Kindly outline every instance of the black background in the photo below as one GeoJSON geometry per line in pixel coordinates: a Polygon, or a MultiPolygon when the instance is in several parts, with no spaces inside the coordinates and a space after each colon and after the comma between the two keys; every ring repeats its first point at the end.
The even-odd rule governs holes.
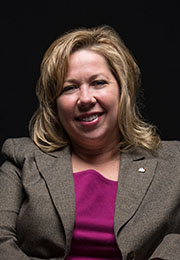
{"type": "Polygon", "coordinates": [[[144,95],[143,102],[145,106],[142,110],[144,117],[150,122],[156,125],[160,134],[163,139],[180,139],[179,104],[179,80],[180,74],[179,57],[180,39],[179,41],[180,28],[179,23],[180,9],[176,1],[124,1],[100,1],[86,1],[79,3],[76,1],[71,2],[51,1],[38,2],[34,4],[28,0],[21,3],[14,1],[14,3],[8,2],[1,8],[1,31],[1,87],[0,118],[0,146],[8,137],[19,137],[28,135],[28,123],[37,106],[37,102],[35,94],[35,88],[36,82],[39,76],[39,68],[44,52],[55,39],[61,34],[70,29],[81,26],[90,27],[105,24],[111,25],[117,30],[135,58],[140,67],[142,74],[142,87],[144,95]]]}

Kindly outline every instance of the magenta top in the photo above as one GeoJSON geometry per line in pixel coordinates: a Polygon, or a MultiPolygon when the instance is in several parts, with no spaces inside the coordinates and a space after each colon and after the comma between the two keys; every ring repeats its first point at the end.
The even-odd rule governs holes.
{"type": "Polygon", "coordinates": [[[74,173],[75,192],[76,206],[76,215],[75,226],[72,241],[72,245],[70,253],[66,260],[83,260],[87,259],[100,260],[100,259],[107,260],[105,259],[122,260],[121,253],[117,246],[114,235],[114,217],[115,203],[117,188],[117,181],[110,180],[106,178],[98,172],[94,170],[90,169],[85,171],[79,172],[74,173]]]}

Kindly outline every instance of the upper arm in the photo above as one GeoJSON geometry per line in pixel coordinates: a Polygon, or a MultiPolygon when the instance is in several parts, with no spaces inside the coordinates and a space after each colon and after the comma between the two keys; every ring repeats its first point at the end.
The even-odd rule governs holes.
{"type": "Polygon", "coordinates": [[[13,143],[11,140],[7,140],[3,146],[2,153],[5,155],[6,159],[0,168],[0,225],[0,244],[5,243],[8,239],[16,241],[16,221],[23,199],[23,189],[21,181],[21,171],[20,166],[19,168],[15,159],[15,153],[13,143]]]}

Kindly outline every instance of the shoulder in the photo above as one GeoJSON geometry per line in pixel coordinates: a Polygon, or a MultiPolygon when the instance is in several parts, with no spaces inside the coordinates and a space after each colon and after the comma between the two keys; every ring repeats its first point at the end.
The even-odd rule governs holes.
{"type": "Polygon", "coordinates": [[[150,159],[157,158],[155,159],[162,158],[166,159],[164,158],[171,156],[169,157],[179,156],[180,158],[180,141],[176,140],[162,140],[159,145],[157,149],[152,151],[151,150],[147,150],[143,148],[139,147],[135,149],[132,153],[132,155],[138,158],[145,157],[146,159],[150,159]]]}
{"type": "Polygon", "coordinates": [[[23,137],[19,138],[10,138],[4,141],[1,152],[2,154],[5,158],[6,159],[16,162],[17,164],[21,164],[26,156],[34,154],[34,151],[38,149],[39,149],[35,144],[31,138],[27,137],[23,137]]]}
{"type": "Polygon", "coordinates": [[[166,172],[173,173],[173,176],[178,175],[180,178],[180,142],[178,141],[162,141],[157,151],[156,158],[157,159],[159,168],[162,168],[164,174],[166,172]]]}
{"type": "Polygon", "coordinates": [[[161,143],[160,147],[164,149],[165,151],[174,150],[178,150],[180,153],[180,141],[178,140],[163,140],[161,143]]]}
{"type": "Polygon", "coordinates": [[[14,153],[19,151],[21,153],[27,153],[28,151],[31,152],[35,149],[39,149],[38,148],[35,144],[31,138],[27,137],[23,137],[19,138],[10,138],[4,141],[2,148],[2,153],[6,155],[6,154],[8,155],[10,153],[14,153]]]}
{"type": "Polygon", "coordinates": [[[180,141],[176,140],[172,140],[174,141],[162,141],[157,151],[158,156],[161,157],[180,157],[180,141]]]}
{"type": "Polygon", "coordinates": [[[21,137],[19,138],[10,138],[6,140],[3,144],[1,152],[5,159],[6,160],[8,160],[12,162],[18,166],[22,167],[26,161],[27,163],[34,160],[35,156],[36,157],[40,160],[48,160],[48,162],[50,158],[57,157],[61,157],[61,159],[65,160],[66,158],[70,156],[70,147],[68,146],[56,151],[48,153],[42,151],[34,142],[30,137],[21,137]]]}
{"type": "Polygon", "coordinates": [[[134,151],[133,156],[136,159],[141,158],[145,158],[150,160],[152,159],[156,159],[158,163],[159,162],[163,163],[164,165],[171,164],[178,165],[176,166],[180,167],[180,141],[176,140],[162,140],[159,146],[156,150],[152,151],[147,150],[140,148],[138,148],[134,151]]]}
{"type": "Polygon", "coordinates": [[[35,147],[35,145],[31,138],[27,137],[22,137],[18,138],[10,138],[6,140],[5,141],[2,147],[2,152],[6,152],[7,151],[13,147],[17,147],[18,149],[20,148],[24,150],[22,151],[27,150],[29,150],[29,148],[34,149],[35,147]]]}

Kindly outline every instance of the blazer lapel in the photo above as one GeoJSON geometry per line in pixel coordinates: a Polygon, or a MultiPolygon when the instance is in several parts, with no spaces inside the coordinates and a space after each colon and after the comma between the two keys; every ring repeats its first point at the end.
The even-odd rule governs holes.
{"type": "Polygon", "coordinates": [[[75,200],[74,183],[72,171],[70,151],[69,147],[65,147],[64,149],[49,154],[41,152],[40,150],[36,151],[36,161],[40,172],[45,180],[55,206],[60,217],[62,221],[64,227],[66,239],[66,254],[70,249],[74,226],[75,220],[75,200]]]}
{"type": "Polygon", "coordinates": [[[121,155],[120,169],[117,194],[115,210],[114,225],[114,229],[116,237],[118,233],[129,220],[133,217],[145,196],[148,189],[153,179],[154,174],[157,163],[157,160],[153,158],[145,159],[145,157],[141,155],[135,155],[126,153],[121,155]]]}
{"type": "MultiPolygon", "coordinates": [[[[66,254],[70,250],[75,220],[75,199],[74,184],[70,151],[69,147],[66,147],[60,151],[47,154],[39,150],[36,151],[35,157],[38,168],[45,180],[53,201],[64,227],[66,238],[66,254]]],[[[157,160],[153,158],[144,158],[144,156],[127,153],[128,154],[122,153],[121,157],[119,179],[115,210],[114,223],[114,229],[116,237],[127,222],[133,217],[145,196],[148,189],[152,181],[157,163],[157,160]],[[143,168],[141,173],[140,168],[143,168]]],[[[121,241],[121,247],[123,247],[123,241],[121,241]]]]}

